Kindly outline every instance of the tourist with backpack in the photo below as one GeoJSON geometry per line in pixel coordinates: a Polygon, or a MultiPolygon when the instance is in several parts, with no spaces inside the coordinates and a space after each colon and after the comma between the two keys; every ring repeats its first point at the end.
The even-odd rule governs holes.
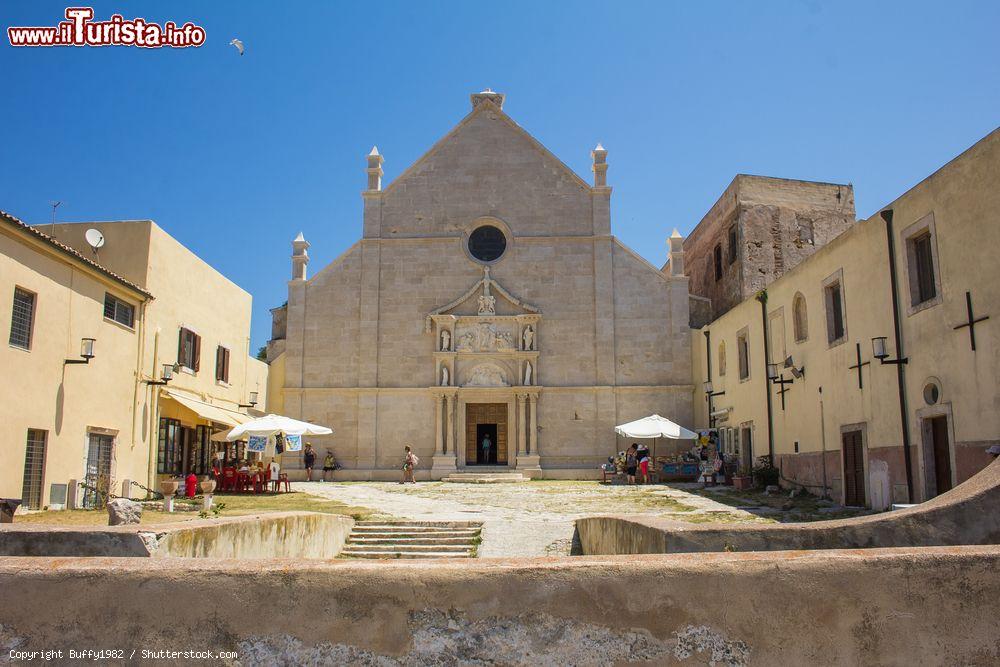
{"type": "Polygon", "coordinates": [[[405,454],[402,466],[402,481],[398,484],[415,483],[413,471],[415,467],[419,464],[419,457],[413,453],[410,446],[406,444],[405,448],[405,454]]]}

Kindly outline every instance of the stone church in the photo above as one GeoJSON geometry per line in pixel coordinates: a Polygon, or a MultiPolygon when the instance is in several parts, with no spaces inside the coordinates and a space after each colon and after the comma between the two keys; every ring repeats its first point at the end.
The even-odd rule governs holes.
{"type": "Polygon", "coordinates": [[[421,459],[417,479],[440,478],[454,472],[507,469],[542,478],[594,478],[599,464],[625,444],[614,435],[614,425],[655,413],[692,426],[691,344],[688,285],[679,234],[670,239],[670,261],[659,270],[612,236],[607,151],[599,145],[592,152],[593,184],[587,183],[503,112],[504,94],[487,91],[471,95],[472,112],[389,185],[382,188],[383,158],[375,148],[368,156],[362,238],[332,263],[308,278],[308,243],[301,234],[294,241],[287,305],[274,309],[273,333],[268,352],[281,395],[281,413],[332,427],[334,435],[312,440],[321,458],[330,448],[344,468],[338,479],[397,479],[404,445],[410,444],[421,459]]]}

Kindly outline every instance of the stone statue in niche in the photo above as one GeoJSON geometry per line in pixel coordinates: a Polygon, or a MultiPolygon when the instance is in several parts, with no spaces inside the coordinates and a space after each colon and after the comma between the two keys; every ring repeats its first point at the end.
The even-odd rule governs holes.
{"type": "Polygon", "coordinates": [[[449,374],[449,370],[447,366],[442,366],[441,373],[441,386],[449,386],[450,380],[449,374]]]}
{"type": "Polygon", "coordinates": [[[450,332],[446,329],[441,331],[441,351],[450,351],[451,336],[450,332]]]}
{"type": "Polygon", "coordinates": [[[529,351],[533,350],[533,346],[534,334],[532,327],[529,325],[525,327],[523,334],[523,348],[525,351],[529,351]]]}
{"type": "Polygon", "coordinates": [[[531,385],[532,367],[530,363],[525,364],[524,378],[523,385],[531,385]]]}
{"type": "Polygon", "coordinates": [[[508,386],[502,370],[494,364],[481,364],[474,369],[466,386],[485,386],[489,387],[502,386],[508,386]]]}

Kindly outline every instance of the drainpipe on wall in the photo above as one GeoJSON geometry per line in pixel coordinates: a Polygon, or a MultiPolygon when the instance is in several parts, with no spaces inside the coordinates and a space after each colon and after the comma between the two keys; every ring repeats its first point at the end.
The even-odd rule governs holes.
{"type": "Polygon", "coordinates": [[[772,466],[774,463],[773,413],[772,410],[772,399],[769,381],[767,375],[767,366],[770,360],[769,337],[767,314],[767,294],[766,289],[760,291],[755,298],[761,303],[764,356],[764,383],[766,396],[768,435],[768,456],[772,466]]]}
{"type": "MultiPolygon", "coordinates": [[[[147,385],[147,389],[150,393],[149,398],[149,423],[148,440],[149,444],[148,453],[147,486],[152,491],[156,491],[156,483],[158,448],[159,444],[158,438],[159,430],[158,426],[159,396],[159,386],[147,385]]],[[[158,366],[158,350],[160,334],[159,327],[154,334],[152,357],[152,373],[155,373],[158,366]]],[[[152,379],[156,377],[151,375],[152,379]]]]}
{"type": "MultiPolygon", "coordinates": [[[[901,359],[905,358],[901,333],[901,324],[898,294],[898,285],[893,225],[893,209],[887,209],[879,212],[886,225],[886,231],[889,273],[892,302],[894,335],[896,350],[896,358],[901,359]]],[[[914,502],[914,494],[912,468],[905,387],[905,365],[899,362],[896,366],[904,460],[908,497],[908,502],[914,502]]]]}
{"type": "MultiPolygon", "coordinates": [[[[706,381],[710,383],[712,378],[711,365],[711,338],[709,330],[704,330],[704,334],[706,342],[706,381]]],[[[713,411],[713,398],[710,393],[706,394],[708,406],[709,429],[710,428],[714,427],[714,419],[712,415],[713,411]]]]}
{"type": "Polygon", "coordinates": [[[820,395],[819,404],[820,411],[821,441],[821,446],[822,450],[821,457],[823,485],[823,491],[822,498],[829,498],[828,490],[829,490],[827,477],[826,458],[825,421],[825,417],[824,404],[822,394],[822,386],[818,390],[820,395]]]}

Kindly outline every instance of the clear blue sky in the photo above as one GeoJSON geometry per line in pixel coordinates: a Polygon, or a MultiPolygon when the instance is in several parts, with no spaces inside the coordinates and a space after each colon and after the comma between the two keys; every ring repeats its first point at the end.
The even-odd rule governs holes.
{"type": "MultiPolygon", "coordinates": [[[[384,155],[388,183],[467,113],[469,93],[487,87],[507,93],[506,112],[588,181],[590,149],[600,140],[609,151],[609,183],[614,186],[612,232],[658,266],[672,227],[688,232],[738,172],[855,184],[858,215],[866,217],[998,126],[1000,104],[1000,2],[597,2],[287,2],[95,2],[97,20],[117,12],[161,23],[193,21],[207,29],[207,43],[198,49],[76,48],[14,49],[0,44],[0,77],[6,97],[0,112],[0,207],[34,224],[48,221],[50,200],[62,200],[60,220],[152,219],[254,296],[253,348],[269,337],[269,308],[285,301],[291,239],[301,230],[311,243],[313,274],[360,238],[365,155],[375,143],[384,155]],[[227,43],[235,36],[246,42],[245,57],[227,43]]],[[[66,3],[2,1],[2,26],[57,24],[66,3]]]]}

